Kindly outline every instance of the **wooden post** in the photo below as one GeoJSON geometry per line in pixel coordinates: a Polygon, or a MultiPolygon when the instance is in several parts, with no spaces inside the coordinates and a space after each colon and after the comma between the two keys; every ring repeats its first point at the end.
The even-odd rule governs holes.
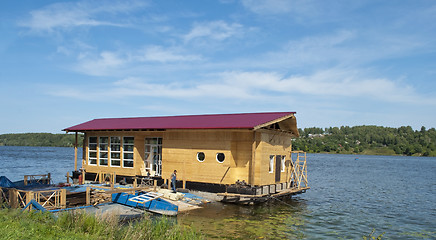
{"type": "MultiPolygon", "coordinates": [[[[25,202],[26,206],[33,198],[34,200],[34,193],[31,191],[29,191],[25,193],[25,202]]],[[[39,199],[35,199],[38,203],[39,203],[39,199]]],[[[31,209],[31,208],[32,207],[28,208],[31,209]]]]}
{"type": "Polygon", "coordinates": [[[157,186],[157,180],[153,179],[154,192],[156,192],[157,186]]]}
{"type": "Polygon", "coordinates": [[[78,156],[77,152],[78,148],[77,150],[78,144],[78,132],[76,132],[75,135],[75,142],[74,146],[75,158],[74,166],[74,170],[77,171],[77,156],[78,156]]]}
{"type": "Polygon", "coordinates": [[[48,173],[47,176],[47,182],[48,180],[47,184],[50,184],[51,180],[51,173],[48,173]]]}
{"type": "Polygon", "coordinates": [[[133,188],[136,188],[137,186],[137,177],[134,177],[133,184],[133,188]]]}
{"type": "Polygon", "coordinates": [[[186,189],[186,180],[183,180],[183,189],[186,189]]]}
{"type": "Polygon", "coordinates": [[[9,206],[12,208],[17,208],[18,206],[18,198],[17,193],[18,195],[18,190],[16,189],[9,189],[9,206]]]}
{"type": "Polygon", "coordinates": [[[66,208],[66,189],[61,189],[60,194],[61,194],[60,199],[60,207],[62,208],[66,208]]]}
{"type": "Polygon", "coordinates": [[[86,190],[86,204],[87,206],[91,205],[91,201],[90,196],[91,198],[90,193],[90,187],[87,187],[86,190]]]}
{"type": "Polygon", "coordinates": [[[67,180],[68,185],[70,182],[69,183],[70,176],[68,171],[66,176],[67,180]]]}
{"type": "Polygon", "coordinates": [[[26,187],[27,183],[28,177],[26,174],[24,177],[24,184],[26,187]]]}
{"type": "Polygon", "coordinates": [[[252,149],[251,154],[251,160],[249,163],[249,176],[248,182],[250,185],[254,185],[255,181],[255,176],[256,168],[255,170],[256,164],[255,165],[256,160],[256,156],[257,142],[257,136],[256,131],[253,131],[252,149]]]}

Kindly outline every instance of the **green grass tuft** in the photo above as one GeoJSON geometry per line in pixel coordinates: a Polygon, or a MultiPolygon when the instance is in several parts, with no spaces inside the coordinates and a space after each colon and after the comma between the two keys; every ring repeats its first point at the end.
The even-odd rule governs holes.
{"type": "Polygon", "coordinates": [[[163,217],[156,220],[151,220],[146,214],[139,220],[125,224],[121,224],[116,216],[112,215],[108,215],[96,217],[79,211],[75,212],[66,212],[62,213],[56,218],[50,213],[44,213],[32,211],[28,212],[22,212],[18,209],[0,209],[0,239],[42,239],[46,240],[51,239],[87,239],[91,240],[96,239],[153,239],[204,239],[201,235],[188,227],[183,227],[163,217]]]}

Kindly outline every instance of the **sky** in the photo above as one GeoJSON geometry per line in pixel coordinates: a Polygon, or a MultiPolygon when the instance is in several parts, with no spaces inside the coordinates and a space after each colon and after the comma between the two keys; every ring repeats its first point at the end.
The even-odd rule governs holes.
{"type": "Polygon", "coordinates": [[[177,115],[296,111],[298,128],[373,125],[389,127],[411,126],[415,129],[436,127],[436,1],[430,0],[328,0],[214,0],[181,1],[177,0],[155,1],[62,1],[32,0],[10,1],[0,2],[0,134],[35,132],[61,133],[62,129],[97,118],[167,116],[177,115]]]}

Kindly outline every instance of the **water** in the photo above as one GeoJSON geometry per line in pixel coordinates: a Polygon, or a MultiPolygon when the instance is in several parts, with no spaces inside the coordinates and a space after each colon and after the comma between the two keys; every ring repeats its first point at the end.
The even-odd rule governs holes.
{"type": "MultiPolygon", "coordinates": [[[[53,183],[66,182],[66,173],[74,170],[74,148],[54,147],[29,147],[7,146],[0,146],[0,176],[6,176],[12,181],[16,181],[23,180],[24,175],[37,175],[50,173],[53,180],[53,183]]],[[[78,148],[78,170],[81,167],[82,149],[78,148]]]]}
{"type": "Polygon", "coordinates": [[[371,156],[312,154],[308,154],[308,173],[310,190],[285,202],[277,202],[256,206],[240,206],[229,204],[214,204],[210,207],[190,212],[179,216],[179,222],[199,230],[209,238],[248,239],[262,238],[272,239],[360,239],[375,229],[374,237],[385,232],[384,237],[392,239],[436,239],[436,158],[385,156],[371,156]]]}
{"type": "MultiPolygon", "coordinates": [[[[204,208],[180,214],[177,219],[180,224],[189,226],[203,233],[207,238],[250,239],[360,239],[375,229],[375,236],[385,232],[384,237],[390,239],[436,239],[436,158],[383,156],[308,154],[308,170],[310,191],[283,202],[279,201],[255,206],[240,206],[231,204],[213,203],[204,208]]],[[[74,148],[18,147],[0,147],[0,176],[5,175],[13,181],[22,180],[24,174],[42,174],[51,172],[55,183],[65,181],[65,173],[74,169],[74,148]]],[[[82,153],[79,148],[79,160],[82,153]]]]}

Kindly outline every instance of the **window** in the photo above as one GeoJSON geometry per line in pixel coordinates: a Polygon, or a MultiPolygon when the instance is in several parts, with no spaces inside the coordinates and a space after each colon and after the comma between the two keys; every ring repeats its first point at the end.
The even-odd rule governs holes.
{"type": "Polygon", "coordinates": [[[285,172],[285,160],[286,156],[282,156],[281,159],[281,172],[285,172]]]}
{"type": "Polygon", "coordinates": [[[121,137],[115,136],[117,137],[110,137],[110,165],[118,167],[121,166],[121,137]]]}
{"type": "Polygon", "coordinates": [[[88,164],[91,165],[97,165],[97,137],[89,137],[88,144],[88,164]]]}
{"type": "Polygon", "coordinates": [[[161,176],[162,156],[162,138],[145,138],[145,151],[144,160],[145,168],[150,170],[152,174],[156,175],[157,176],[161,176]]]}
{"type": "Polygon", "coordinates": [[[134,137],[123,137],[123,167],[127,167],[131,168],[133,167],[134,159],[134,137]]]}
{"type": "Polygon", "coordinates": [[[198,152],[197,155],[197,159],[199,162],[203,162],[205,160],[205,156],[204,152],[198,152]]]}
{"type": "Polygon", "coordinates": [[[108,164],[108,137],[100,137],[99,140],[99,165],[103,166],[107,166],[108,164]]]}
{"type": "Polygon", "coordinates": [[[274,169],[274,161],[275,157],[274,155],[270,155],[269,168],[269,173],[273,173],[274,169]]]}
{"type": "Polygon", "coordinates": [[[217,153],[216,158],[216,160],[220,163],[222,163],[225,159],[225,154],[223,153],[217,153]]]}

